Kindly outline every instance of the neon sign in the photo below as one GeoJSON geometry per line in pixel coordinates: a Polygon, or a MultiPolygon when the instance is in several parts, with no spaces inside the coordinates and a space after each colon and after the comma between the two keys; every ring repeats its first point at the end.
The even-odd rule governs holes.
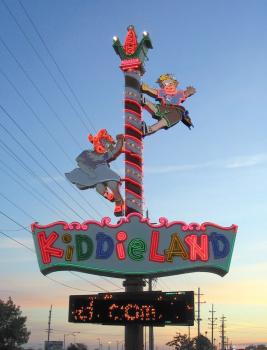
{"type": "Polygon", "coordinates": [[[112,325],[133,324],[152,325],[156,326],[173,325],[194,325],[194,291],[178,292],[170,292],[166,293],[157,291],[155,292],[109,293],[93,295],[72,295],[69,299],[69,322],[78,323],[96,323],[112,325]]]}
{"type": "Polygon", "coordinates": [[[117,277],[123,277],[131,275],[145,276],[164,276],[199,271],[211,272],[223,276],[228,272],[235,240],[237,226],[224,227],[211,223],[195,224],[197,223],[187,224],[179,221],[171,222],[164,218],[159,218],[159,224],[151,224],[148,220],[135,212],[122,219],[116,224],[112,224],[110,218],[103,218],[101,222],[89,220],[81,224],[76,222],[71,223],[57,222],[43,226],[36,223],[32,224],[32,229],[40,270],[44,274],[62,270],[73,270],[95,274],[117,277]]]}

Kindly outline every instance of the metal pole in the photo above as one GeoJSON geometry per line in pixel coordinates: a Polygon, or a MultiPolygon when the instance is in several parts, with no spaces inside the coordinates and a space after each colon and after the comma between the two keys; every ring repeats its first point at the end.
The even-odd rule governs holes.
{"type": "Polygon", "coordinates": [[[215,320],[216,322],[217,318],[214,317],[215,312],[213,303],[212,306],[212,310],[208,312],[212,313],[211,314],[211,318],[208,319],[212,322],[208,324],[211,325],[211,338],[212,348],[213,350],[215,345],[214,342],[214,326],[216,326],[215,320]]]}
{"type": "MultiPolygon", "coordinates": [[[[120,56],[121,60],[120,68],[124,73],[125,82],[124,113],[125,145],[124,144],[125,156],[125,215],[136,213],[143,215],[143,146],[142,120],[141,91],[141,76],[144,72],[144,61],[146,57],[146,51],[152,47],[150,40],[146,32],[145,36],[139,44],[137,42],[137,37],[133,26],[129,26],[125,42],[123,47],[117,37],[113,37],[113,47],[116,53],[120,56]]],[[[143,336],[143,326],[131,324],[125,326],[125,350],[143,350],[144,345],[143,336]]],[[[127,277],[123,284],[125,288],[125,292],[137,292],[142,291],[145,284],[144,280],[138,276],[127,277]]]]}
{"type": "MultiPolygon", "coordinates": [[[[143,198],[142,183],[143,179],[142,162],[142,150],[143,146],[141,128],[141,110],[140,99],[141,101],[140,84],[141,74],[137,71],[125,72],[125,141],[125,197],[126,215],[135,212],[142,214],[143,210],[143,198]]],[[[125,350],[143,350],[143,327],[138,325],[125,325],[125,350]]],[[[134,277],[129,277],[124,281],[125,291],[128,292],[132,292],[143,291],[144,282],[143,279],[134,277]]]]}
{"type": "Polygon", "coordinates": [[[200,335],[200,320],[201,322],[200,313],[200,288],[198,288],[198,316],[197,320],[198,328],[198,339],[200,335]]]}
{"type": "Polygon", "coordinates": [[[52,304],[49,311],[48,324],[48,328],[47,333],[48,331],[47,346],[49,347],[50,338],[51,328],[51,324],[52,308],[52,304]]]}
{"type": "MultiPolygon", "coordinates": [[[[149,350],[154,350],[154,337],[153,326],[149,326],[149,350]]],[[[153,279],[151,278],[149,278],[149,291],[152,291],[152,283],[153,279]]]]}
{"type": "MultiPolygon", "coordinates": [[[[142,326],[135,324],[130,324],[125,326],[125,350],[143,350],[143,326],[142,326]]],[[[143,291],[143,288],[145,284],[144,280],[141,278],[135,277],[131,277],[133,278],[127,278],[123,283],[123,284],[125,288],[125,292],[138,292],[143,291]]]]}

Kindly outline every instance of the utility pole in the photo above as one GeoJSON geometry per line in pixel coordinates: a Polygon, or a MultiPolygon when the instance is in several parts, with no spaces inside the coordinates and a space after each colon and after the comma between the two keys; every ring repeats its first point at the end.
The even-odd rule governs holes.
{"type": "Polygon", "coordinates": [[[214,326],[216,326],[215,322],[217,319],[218,318],[214,318],[215,310],[214,311],[214,306],[212,303],[212,310],[208,312],[212,313],[211,314],[211,318],[208,319],[212,322],[208,324],[211,326],[211,337],[212,349],[214,349],[214,326]]]}
{"type": "MultiPolygon", "coordinates": [[[[142,111],[141,78],[145,71],[144,67],[144,63],[147,58],[147,51],[152,48],[152,44],[147,32],[143,32],[143,39],[138,43],[134,26],[130,25],[127,29],[128,32],[123,46],[117,36],[113,37],[113,48],[121,60],[120,68],[124,75],[125,86],[124,101],[124,115],[125,143],[124,147],[125,159],[125,215],[136,213],[143,215],[143,143],[142,120],[142,111]]],[[[143,327],[137,324],[130,324],[125,326],[125,350],[143,350],[144,346],[143,335],[143,327]]],[[[127,277],[123,283],[126,292],[142,292],[145,285],[144,280],[138,276],[127,277]]]]}
{"type": "Polygon", "coordinates": [[[47,331],[48,335],[47,340],[47,344],[49,344],[50,338],[50,334],[52,330],[51,328],[51,324],[52,308],[52,304],[49,311],[48,322],[48,327],[47,331]]]}
{"type": "MultiPolygon", "coordinates": [[[[154,337],[153,326],[149,326],[149,350],[154,350],[154,337]]],[[[149,291],[152,291],[152,286],[153,278],[149,278],[148,280],[149,284],[149,291]]]]}
{"type": "Polygon", "coordinates": [[[200,304],[206,303],[205,301],[201,302],[201,296],[205,294],[201,294],[200,292],[200,288],[198,288],[198,292],[197,295],[198,299],[197,303],[198,307],[197,308],[198,312],[197,310],[198,318],[197,316],[198,332],[198,338],[199,338],[201,333],[200,330],[200,324],[202,320],[200,316],[200,304]]]}
{"type": "MultiPolygon", "coordinates": [[[[154,337],[153,326],[149,326],[149,350],[154,350],[154,337]]],[[[149,277],[148,280],[148,290],[151,292],[153,290],[153,286],[152,285],[154,280],[156,283],[156,278],[153,278],[149,277]]],[[[146,218],[149,219],[149,212],[147,208],[146,213],[146,218]]]]}
{"type": "Polygon", "coordinates": [[[191,340],[190,327],[189,325],[188,327],[188,336],[189,342],[191,340]]]}
{"type": "Polygon", "coordinates": [[[221,318],[221,350],[225,350],[225,324],[226,317],[223,315],[221,318]]]}

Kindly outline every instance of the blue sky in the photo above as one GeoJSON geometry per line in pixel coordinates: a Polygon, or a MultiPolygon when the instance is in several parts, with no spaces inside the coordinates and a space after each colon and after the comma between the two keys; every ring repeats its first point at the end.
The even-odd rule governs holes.
{"type": "MultiPolygon", "coordinates": [[[[143,81],[152,85],[161,73],[173,72],[181,83],[181,89],[192,84],[198,92],[185,102],[195,126],[191,131],[179,124],[167,131],[161,131],[144,140],[145,204],[154,222],[160,217],[189,222],[215,222],[223,226],[237,224],[239,228],[230,271],[224,278],[202,273],[160,279],[156,288],[164,290],[202,290],[206,304],[202,305],[203,331],[211,332],[208,323],[209,311],[213,302],[218,319],[224,314],[227,318],[227,336],[236,344],[267,341],[266,313],[267,309],[266,257],[267,239],[264,225],[267,212],[266,174],[267,164],[266,75],[267,71],[266,22],[267,3],[263,0],[249,1],[179,1],[99,1],[71,0],[21,1],[79,100],[78,104],[17,0],[0,1],[0,103],[21,129],[0,109],[0,136],[1,174],[0,203],[1,211],[17,223],[0,213],[0,231],[28,246],[33,247],[30,234],[18,224],[28,228],[34,220],[43,224],[59,220],[68,221],[112,216],[112,207],[106,204],[91,190],[80,195],[61,175],[75,167],[74,159],[82,150],[89,147],[87,134],[104,127],[114,136],[123,131],[123,75],[118,67],[120,62],[112,48],[112,37],[117,34],[123,42],[128,24],[134,24],[140,38],[143,30],[149,31],[154,48],[150,52],[143,81]],[[14,152],[17,158],[12,157],[4,144],[14,152]],[[56,199],[51,189],[60,197],[56,199]],[[36,144],[43,153],[36,150],[36,144]]],[[[80,292],[54,283],[40,274],[34,254],[0,233],[0,298],[5,299],[10,295],[28,317],[28,324],[32,331],[30,342],[36,346],[44,340],[49,307],[53,304],[53,340],[63,339],[63,334],[75,330],[79,331],[78,340],[96,347],[99,336],[105,347],[112,340],[111,348],[115,350],[116,340],[123,340],[123,328],[95,326],[75,327],[67,323],[67,311],[68,295],[80,292]]],[[[54,280],[85,291],[115,290],[121,287],[121,281],[83,275],[89,282],[68,273],[61,272],[50,275],[54,280]]],[[[177,328],[156,329],[157,343],[161,350],[177,328]]],[[[123,174],[122,157],[112,166],[123,174]]],[[[150,123],[149,115],[144,112],[144,119],[150,123]]],[[[215,339],[219,339],[218,327],[215,339]]]]}

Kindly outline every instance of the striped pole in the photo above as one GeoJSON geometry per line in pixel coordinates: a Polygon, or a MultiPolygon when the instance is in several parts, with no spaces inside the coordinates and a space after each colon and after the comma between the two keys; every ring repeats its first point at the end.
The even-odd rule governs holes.
{"type": "MultiPolygon", "coordinates": [[[[143,149],[142,126],[141,88],[141,77],[144,73],[144,63],[148,49],[153,47],[147,33],[143,33],[143,38],[138,44],[136,34],[133,26],[129,26],[127,35],[123,47],[117,37],[113,37],[113,47],[115,51],[121,59],[120,69],[124,72],[125,82],[124,110],[125,130],[125,215],[132,213],[138,213],[143,214],[143,149]]],[[[143,350],[144,345],[143,338],[143,327],[136,324],[125,325],[125,350],[143,350]]],[[[142,291],[145,284],[144,280],[138,276],[133,276],[125,279],[123,283],[126,292],[138,292],[142,291]]]]}
{"type": "Polygon", "coordinates": [[[125,122],[125,210],[125,215],[136,212],[143,214],[143,150],[142,127],[141,87],[141,77],[144,73],[144,63],[147,57],[147,52],[152,46],[148,33],[144,31],[142,40],[138,43],[136,34],[133,26],[129,26],[127,35],[123,46],[117,37],[113,37],[113,47],[115,51],[121,59],[120,69],[124,72],[125,82],[124,110],[125,122]]]}
{"type": "Polygon", "coordinates": [[[137,71],[130,72],[125,72],[125,95],[124,99],[125,115],[125,214],[127,215],[133,212],[137,212],[143,214],[143,150],[142,127],[142,110],[140,102],[141,100],[140,84],[141,74],[137,71]]]}

